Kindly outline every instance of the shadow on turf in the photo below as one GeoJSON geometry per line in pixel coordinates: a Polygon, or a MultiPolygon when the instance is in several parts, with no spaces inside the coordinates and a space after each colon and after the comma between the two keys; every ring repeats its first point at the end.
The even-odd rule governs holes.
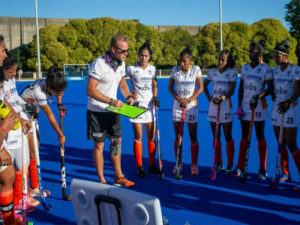
{"type": "MultiPolygon", "coordinates": [[[[249,180],[245,183],[241,183],[235,178],[226,176],[223,172],[218,173],[216,181],[211,181],[210,176],[210,168],[206,167],[200,167],[199,176],[194,177],[190,176],[190,165],[184,164],[182,174],[184,179],[180,181],[176,180],[171,172],[175,162],[163,161],[165,176],[164,180],[154,175],[147,175],[146,179],[135,177],[136,169],[134,159],[132,155],[122,154],[122,167],[124,172],[128,178],[135,181],[136,185],[133,190],[156,196],[160,199],[162,207],[185,210],[188,221],[189,212],[197,212],[206,215],[233,220],[238,222],[254,224],[295,224],[300,222],[300,208],[299,193],[291,192],[291,185],[284,185],[276,191],[270,190],[268,182],[261,182],[256,179],[257,174],[249,174],[249,180]]],[[[66,153],[66,164],[68,181],[74,178],[95,181],[97,182],[97,177],[92,158],[92,150],[70,147],[66,153]]],[[[45,150],[49,149],[58,148],[58,146],[41,144],[41,160],[60,162],[60,157],[45,150]]],[[[105,165],[105,177],[110,184],[113,180],[113,171],[108,150],[104,151],[105,165]]],[[[43,169],[43,174],[48,174],[60,175],[60,171],[54,171],[52,167],[47,170],[43,169]]],[[[60,180],[45,178],[48,182],[60,183],[60,180]]],[[[144,158],[145,172],[148,168],[147,163],[148,159],[144,158]]]]}

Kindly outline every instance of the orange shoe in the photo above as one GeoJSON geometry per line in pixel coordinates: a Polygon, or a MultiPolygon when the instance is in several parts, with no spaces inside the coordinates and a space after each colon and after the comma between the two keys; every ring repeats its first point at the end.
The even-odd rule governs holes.
{"type": "Polygon", "coordinates": [[[129,181],[123,174],[122,177],[118,178],[114,178],[114,185],[117,186],[131,187],[135,185],[135,183],[131,181],[129,181]]]}

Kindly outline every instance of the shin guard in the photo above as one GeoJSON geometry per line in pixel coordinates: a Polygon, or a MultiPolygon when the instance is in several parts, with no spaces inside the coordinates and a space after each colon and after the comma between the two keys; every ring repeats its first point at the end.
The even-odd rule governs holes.
{"type": "Polygon", "coordinates": [[[242,170],[244,170],[245,164],[245,159],[246,155],[247,147],[248,144],[246,139],[241,139],[240,144],[239,152],[238,163],[237,167],[241,169],[242,170]]]}
{"type": "Polygon", "coordinates": [[[142,166],[142,142],[140,142],[136,140],[134,142],[133,149],[136,162],[137,166],[138,167],[142,166]]]}
{"type": "Polygon", "coordinates": [[[22,199],[22,182],[23,184],[22,179],[22,171],[18,170],[16,170],[15,180],[14,185],[14,194],[13,192],[14,198],[14,204],[15,204],[19,203],[22,199]]]}
{"type": "Polygon", "coordinates": [[[295,164],[298,170],[299,176],[300,174],[300,151],[298,150],[293,153],[293,157],[295,162],[295,164]]]}
{"type": "MultiPolygon", "coordinates": [[[[217,142],[216,146],[217,144],[215,151],[216,151],[215,155],[216,153],[216,162],[222,164],[222,156],[221,147],[222,149],[221,144],[221,142],[218,138],[217,142]]],[[[215,149],[214,143],[213,141],[213,146],[215,149]]]]}
{"type": "Polygon", "coordinates": [[[288,152],[286,148],[287,147],[283,147],[282,149],[281,156],[281,165],[283,174],[288,175],[289,175],[289,157],[288,152]]]}
{"type": "Polygon", "coordinates": [[[154,165],[155,163],[156,146],[156,143],[151,141],[148,141],[148,148],[149,162],[149,166],[154,165]]]}
{"type": "Polygon", "coordinates": [[[266,168],[267,154],[267,144],[265,140],[265,139],[263,140],[259,140],[258,145],[258,149],[260,161],[260,170],[265,170],[266,172],[266,168]]]}
{"type": "Polygon", "coordinates": [[[234,140],[229,140],[231,141],[227,141],[226,145],[227,157],[227,165],[233,165],[234,155],[235,149],[234,144],[234,140]]]}
{"type": "Polygon", "coordinates": [[[30,179],[30,185],[32,189],[33,189],[37,187],[38,187],[39,183],[38,182],[38,176],[37,171],[36,160],[34,159],[30,159],[29,169],[30,179]]]}
{"type": "Polygon", "coordinates": [[[195,164],[197,165],[198,156],[199,148],[198,142],[194,143],[192,143],[191,146],[191,151],[192,165],[195,164]]]}
{"type": "Polygon", "coordinates": [[[0,203],[1,211],[3,215],[4,224],[11,224],[15,221],[14,216],[14,200],[13,189],[11,189],[11,190],[3,192],[0,192],[0,203]]]}

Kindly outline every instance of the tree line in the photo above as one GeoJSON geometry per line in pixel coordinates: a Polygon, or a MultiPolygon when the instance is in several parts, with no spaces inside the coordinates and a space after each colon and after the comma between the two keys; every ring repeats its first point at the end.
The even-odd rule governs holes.
{"type": "MultiPolygon", "coordinates": [[[[187,31],[179,29],[175,29],[162,32],[142,24],[137,21],[127,20],[118,20],[111,18],[97,18],[89,20],[83,19],[78,19],[72,20],[64,26],[54,24],[41,28],[39,32],[42,70],[46,70],[54,64],[63,69],[63,64],[88,64],[108,50],[111,37],[115,34],[120,33],[128,36],[130,52],[126,61],[127,66],[139,60],[137,55],[139,47],[146,41],[150,42],[153,52],[152,63],[158,68],[169,68],[174,65],[176,65],[181,51],[188,46],[192,49],[192,53],[195,64],[199,65],[203,68],[209,68],[217,66],[217,57],[220,50],[219,35],[219,23],[211,23],[204,26],[197,35],[192,35],[187,31]]],[[[290,39],[290,52],[289,57],[290,61],[297,63],[296,49],[299,44],[294,36],[285,29],[279,20],[271,18],[267,18],[250,25],[240,22],[223,23],[223,48],[231,50],[236,61],[236,67],[240,67],[245,63],[249,61],[248,56],[248,49],[251,41],[265,40],[264,61],[271,66],[275,64],[273,58],[273,49],[277,43],[285,39],[290,39]]],[[[37,54],[36,35],[28,46],[20,48],[17,53],[20,62],[20,66],[23,70],[28,71],[36,70],[37,64],[37,54]]]]}

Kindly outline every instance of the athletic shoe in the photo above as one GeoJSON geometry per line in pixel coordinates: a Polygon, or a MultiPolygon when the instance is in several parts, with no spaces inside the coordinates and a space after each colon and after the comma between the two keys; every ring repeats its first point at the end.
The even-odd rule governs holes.
{"type": "Polygon", "coordinates": [[[239,177],[239,181],[242,182],[246,182],[247,180],[247,172],[244,170],[242,170],[239,177]]]}
{"type": "MultiPolygon", "coordinates": [[[[173,169],[173,174],[176,174],[176,163],[173,169]]],[[[179,168],[180,173],[182,170],[182,164],[178,164],[180,165],[178,166],[179,168]]]]}
{"type": "Polygon", "coordinates": [[[129,181],[124,175],[120,178],[114,178],[114,185],[117,186],[131,187],[135,185],[135,183],[131,181],[129,181]]]}
{"type": "Polygon", "coordinates": [[[143,166],[139,166],[141,167],[137,167],[136,174],[137,176],[141,178],[145,178],[146,176],[146,174],[145,174],[143,166]]]}
{"type": "Polygon", "coordinates": [[[191,167],[191,175],[193,176],[197,176],[199,174],[198,167],[196,164],[192,164],[191,167]]]}
{"type": "Polygon", "coordinates": [[[225,169],[223,163],[218,163],[217,161],[216,166],[216,172],[218,172],[225,169]]]}
{"type": "Polygon", "coordinates": [[[150,164],[148,171],[149,173],[156,174],[156,175],[160,174],[160,171],[155,164],[151,165],[150,164]]]}
{"type": "Polygon", "coordinates": [[[283,174],[280,179],[279,182],[280,183],[282,184],[286,182],[287,181],[291,180],[290,176],[286,174],[283,174]]]}
{"type": "Polygon", "coordinates": [[[300,192],[300,185],[296,185],[293,189],[294,191],[299,192],[300,192]]]}
{"type": "MultiPolygon", "coordinates": [[[[29,194],[33,197],[38,197],[40,196],[40,192],[39,187],[37,187],[33,189],[29,188],[29,194]]],[[[43,192],[45,198],[51,195],[50,191],[46,190],[43,190],[44,194],[43,192]]]]}
{"type": "Polygon", "coordinates": [[[259,175],[258,175],[257,179],[262,181],[266,180],[267,176],[267,174],[266,170],[262,169],[259,171],[259,175]]]}
{"type": "Polygon", "coordinates": [[[240,168],[237,167],[232,171],[231,176],[238,177],[241,175],[242,171],[240,168]]]}
{"type": "Polygon", "coordinates": [[[228,165],[226,168],[225,173],[226,175],[230,175],[233,171],[233,165],[228,165]]]}

